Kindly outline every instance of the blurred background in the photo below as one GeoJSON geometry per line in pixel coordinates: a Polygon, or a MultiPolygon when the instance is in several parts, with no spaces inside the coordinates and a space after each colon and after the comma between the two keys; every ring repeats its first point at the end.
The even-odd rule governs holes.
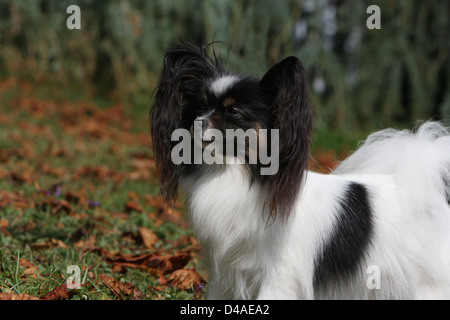
{"type": "Polygon", "coordinates": [[[194,43],[219,42],[214,47],[226,61],[230,69],[262,76],[269,67],[289,55],[296,55],[302,60],[308,72],[316,115],[316,127],[322,130],[331,129],[347,130],[361,128],[365,130],[394,125],[406,125],[417,120],[450,116],[450,92],[449,87],[450,63],[450,2],[445,0],[385,0],[367,1],[331,0],[243,0],[235,1],[213,0],[58,0],[0,0],[0,71],[2,77],[12,76],[38,80],[57,78],[59,83],[84,84],[96,94],[110,96],[128,103],[134,108],[148,108],[151,94],[162,66],[163,55],[170,43],[182,40],[194,43]],[[81,10],[81,30],[67,30],[67,6],[77,4],[81,10]],[[369,30],[365,24],[370,15],[365,11],[373,3],[381,8],[381,29],[369,30]]]}

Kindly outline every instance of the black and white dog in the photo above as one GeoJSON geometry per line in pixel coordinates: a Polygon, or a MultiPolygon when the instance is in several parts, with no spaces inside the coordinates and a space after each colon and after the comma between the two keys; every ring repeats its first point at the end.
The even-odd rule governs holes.
{"type": "MultiPolygon", "coordinates": [[[[411,131],[385,130],[371,134],[363,145],[329,176],[307,171],[312,123],[312,114],[305,71],[297,57],[288,57],[270,69],[261,79],[236,73],[226,73],[218,58],[207,56],[205,48],[182,44],[173,46],[167,51],[151,114],[151,134],[161,185],[161,193],[170,204],[176,199],[179,184],[186,193],[187,204],[196,234],[203,245],[209,262],[209,277],[208,299],[395,299],[450,298],[450,131],[438,122],[426,122],[411,131]],[[254,130],[258,144],[245,143],[244,164],[212,163],[180,163],[173,160],[176,141],[171,134],[179,128],[192,133],[195,123],[199,123],[202,152],[221,134],[226,138],[230,129],[254,130]],[[262,147],[270,147],[266,152],[277,153],[276,174],[263,175],[261,170],[267,167],[258,153],[262,147]],[[259,134],[277,129],[278,136],[259,134]],[[248,158],[257,153],[256,162],[250,163],[248,158]]],[[[223,158],[237,155],[223,153],[223,158]]]]}

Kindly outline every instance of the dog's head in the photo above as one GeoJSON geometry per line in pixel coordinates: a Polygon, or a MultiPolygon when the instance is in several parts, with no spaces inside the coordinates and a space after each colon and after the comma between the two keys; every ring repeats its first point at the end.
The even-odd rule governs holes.
{"type": "MultiPolygon", "coordinates": [[[[251,145],[249,139],[245,140],[244,157],[249,168],[252,180],[267,185],[266,205],[272,217],[280,214],[287,217],[298,195],[308,163],[312,117],[307,82],[304,69],[297,57],[288,57],[273,67],[260,79],[251,76],[226,72],[216,55],[212,58],[207,55],[205,47],[196,47],[186,44],[180,44],[170,48],[165,55],[163,68],[156,92],[155,101],[151,111],[151,132],[157,167],[161,183],[161,194],[171,203],[176,199],[178,182],[182,175],[183,170],[178,170],[181,165],[175,165],[171,158],[172,150],[175,144],[171,137],[175,129],[185,129],[193,133],[194,129],[198,128],[203,149],[216,140],[219,135],[227,142],[231,132],[255,132],[258,143],[251,145]],[[261,146],[269,147],[268,153],[277,152],[278,160],[277,173],[269,175],[261,175],[258,169],[265,166],[259,156],[261,146]],[[272,129],[276,130],[278,136],[275,146],[273,141],[272,129]],[[255,165],[249,162],[250,156],[257,154],[255,165]],[[260,134],[262,129],[267,130],[265,135],[260,134]]],[[[238,148],[234,148],[235,153],[230,156],[237,156],[238,148]]]]}

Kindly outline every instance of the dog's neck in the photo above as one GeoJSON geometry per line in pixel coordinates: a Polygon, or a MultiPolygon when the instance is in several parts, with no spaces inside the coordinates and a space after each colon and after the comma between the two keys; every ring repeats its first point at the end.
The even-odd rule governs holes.
{"type": "Polygon", "coordinates": [[[186,193],[186,200],[195,232],[202,242],[220,241],[221,235],[226,233],[228,238],[238,239],[242,237],[249,238],[256,233],[265,228],[266,223],[263,212],[265,190],[258,182],[251,183],[251,177],[244,165],[221,165],[219,166],[206,166],[185,178],[181,182],[181,187],[186,193]]]}
{"type": "MultiPolygon", "coordinates": [[[[255,286],[258,287],[265,267],[259,263],[267,260],[256,258],[269,255],[275,260],[278,254],[277,246],[283,238],[280,234],[279,221],[272,224],[267,224],[267,215],[263,213],[265,190],[258,182],[250,183],[250,175],[244,166],[236,165],[229,165],[215,168],[211,166],[198,171],[182,180],[181,187],[186,191],[186,200],[195,233],[203,247],[210,266],[210,272],[215,274],[215,278],[226,279],[222,281],[230,285],[230,292],[224,293],[227,298],[239,297],[256,298],[245,292],[256,292],[255,286]],[[245,279],[246,286],[236,290],[232,283],[243,283],[236,278],[245,279]],[[229,264],[233,261],[240,263],[229,264]]],[[[223,288],[224,292],[229,289],[223,288]]]]}

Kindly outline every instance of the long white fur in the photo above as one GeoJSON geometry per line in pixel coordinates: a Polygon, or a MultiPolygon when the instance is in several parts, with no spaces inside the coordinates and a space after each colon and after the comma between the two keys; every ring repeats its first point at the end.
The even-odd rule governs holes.
{"type": "Polygon", "coordinates": [[[450,134],[448,129],[436,122],[426,122],[415,132],[389,129],[372,134],[356,152],[348,158],[330,176],[309,172],[306,176],[303,188],[295,207],[287,222],[277,221],[268,225],[263,209],[264,191],[257,183],[250,186],[248,173],[242,165],[205,166],[203,171],[182,181],[187,197],[187,202],[196,234],[205,248],[205,252],[210,264],[209,272],[208,299],[415,299],[436,298],[450,299],[450,207],[447,202],[444,179],[450,182],[450,134]],[[373,239],[355,276],[351,281],[339,285],[330,283],[327,290],[314,291],[313,280],[315,259],[333,230],[338,205],[350,181],[362,183],[368,188],[374,217],[373,239]],[[380,269],[380,289],[371,289],[367,286],[369,265],[380,269]]]}

